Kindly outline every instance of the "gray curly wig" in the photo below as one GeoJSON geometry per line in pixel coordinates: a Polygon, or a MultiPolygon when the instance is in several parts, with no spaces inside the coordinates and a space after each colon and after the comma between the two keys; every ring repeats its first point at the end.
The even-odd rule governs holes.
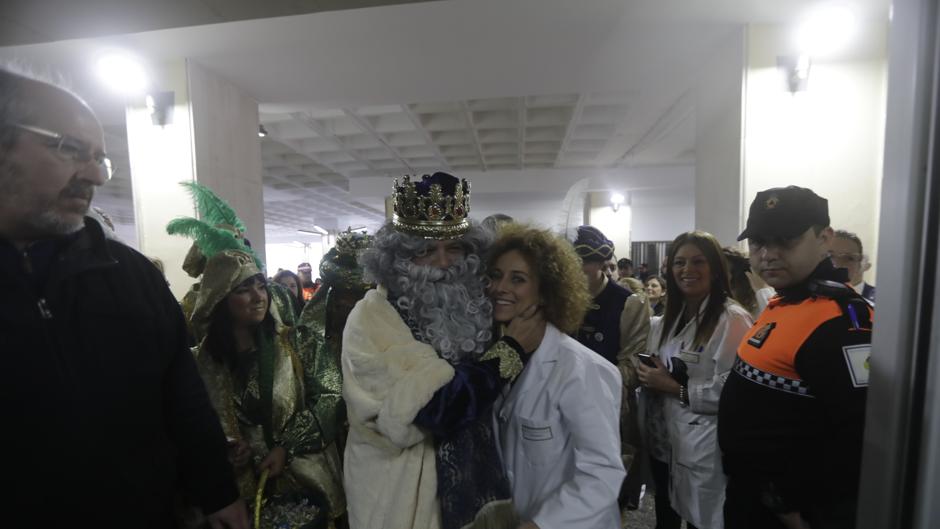
{"type": "Polygon", "coordinates": [[[385,287],[389,293],[389,300],[401,313],[417,339],[429,344],[444,358],[453,363],[468,360],[482,353],[492,338],[492,306],[487,296],[482,256],[492,243],[492,233],[476,223],[471,223],[471,229],[459,240],[464,246],[466,257],[447,269],[417,265],[411,259],[428,251],[436,242],[398,232],[389,222],[376,233],[373,246],[360,257],[366,279],[385,287]]]}

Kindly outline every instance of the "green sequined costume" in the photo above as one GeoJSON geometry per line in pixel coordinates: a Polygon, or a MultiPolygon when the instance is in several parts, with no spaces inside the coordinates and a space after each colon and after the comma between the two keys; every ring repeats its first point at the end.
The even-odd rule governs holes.
{"type": "MultiPolygon", "coordinates": [[[[318,345],[319,355],[328,355],[337,366],[341,366],[342,336],[347,318],[354,305],[364,296],[370,285],[364,282],[362,269],[358,262],[358,255],[371,245],[372,237],[360,234],[348,232],[340,235],[335,246],[322,258],[319,269],[323,285],[312,300],[306,304],[298,320],[297,328],[301,348],[309,348],[318,345]]],[[[349,428],[344,403],[340,401],[336,412],[337,446],[342,456],[349,428]]]]}
{"type": "MultiPolygon", "coordinates": [[[[267,317],[255,330],[254,349],[240,354],[230,351],[209,351],[206,338],[214,311],[236,287],[262,274],[263,264],[244,240],[245,227],[233,210],[209,189],[196,183],[183,183],[191,192],[201,218],[176,218],[168,224],[167,233],[186,236],[195,240],[183,268],[193,277],[200,277],[200,283],[189,292],[183,304],[193,334],[200,345],[194,349],[197,365],[226,435],[233,441],[247,441],[257,464],[278,446],[286,452],[285,473],[268,481],[264,495],[293,492],[314,497],[315,503],[325,509],[330,520],[342,516],[346,509],[336,438],[337,413],[341,413],[341,373],[333,355],[325,354],[322,340],[299,337],[289,293],[278,284],[267,284],[270,302],[267,317]],[[219,358],[230,358],[224,364],[219,358]]],[[[258,485],[253,464],[236,469],[240,492],[245,499],[253,499],[258,485]]]]}
{"type": "MultiPolygon", "coordinates": [[[[258,341],[261,345],[241,359],[237,369],[231,370],[213,359],[203,344],[196,351],[196,358],[226,432],[231,438],[247,440],[258,462],[276,446],[283,446],[287,454],[287,473],[270,483],[275,492],[310,491],[322,498],[333,519],[346,512],[339,453],[336,445],[338,418],[342,407],[340,370],[330,354],[324,354],[323,344],[315,338],[300,345],[297,330],[276,321],[274,332],[262,331],[258,341]]],[[[241,484],[243,497],[252,498],[255,493],[253,479],[243,478],[241,484]]]]}

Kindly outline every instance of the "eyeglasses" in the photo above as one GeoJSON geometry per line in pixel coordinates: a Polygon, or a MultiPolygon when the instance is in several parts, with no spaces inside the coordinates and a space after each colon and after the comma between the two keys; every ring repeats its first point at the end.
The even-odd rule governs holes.
{"type": "Polygon", "coordinates": [[[93,161],[106,176],[109,181],[112,177],[114,172],[113,165],[109,157],[104,152],[93,152],[91,147],[88,143],[73,137],[30,125],[13,123],[9,125],[34,134],[46,140],[46,145],[56,151],[60,156],[78,164],[87,164],[93,161]]]}
{"type": "Polygon", "coordinates": [[[836,263],[853,264],[862,262],[864,258],[864,254],[854,253],[830,253],[829,256],[832,261],[836,263]]]}

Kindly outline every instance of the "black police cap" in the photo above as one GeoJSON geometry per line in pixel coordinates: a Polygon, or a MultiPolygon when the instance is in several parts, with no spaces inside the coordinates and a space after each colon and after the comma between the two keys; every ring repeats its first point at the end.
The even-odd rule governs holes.
{"type": "Polygon", "coordinates": [[[738,237],[738,241],[750,238],[768,238],[789,239],[799,236],[812,226],[829,226],[828,201],[809,189],[795,186],[790,186],[783,188],[774,188],[759,192],[750,207],[746,228],[738,237]]]}

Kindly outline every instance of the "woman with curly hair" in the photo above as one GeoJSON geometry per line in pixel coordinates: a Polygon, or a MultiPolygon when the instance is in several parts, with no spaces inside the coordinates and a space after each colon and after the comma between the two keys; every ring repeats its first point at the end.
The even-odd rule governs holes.
{"type": "Polygon", "coordinates": [[[524,369],[512,386],[506,388],[493,407],[502,463],[510,479],[514,507],[525,529],[557,527],[614,529],[621,526],[617,499],[625,473],[621,455],[619,427],[622,377],[613,365],[569,336],[578,329],[591,301],[579,258],[569,242],[547,231],[519,225],[504,226],[491,251],[488,264],[494,320],[503,325],[541,313],[544,329],[537,347],[524,355],[524,369]]]}

